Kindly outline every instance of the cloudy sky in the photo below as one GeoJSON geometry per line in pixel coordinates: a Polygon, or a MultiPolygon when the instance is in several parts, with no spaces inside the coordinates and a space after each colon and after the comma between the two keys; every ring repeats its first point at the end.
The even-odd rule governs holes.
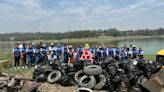
{"type": "Polygon", "coordinates": [[[77,30],[94,29],[102,29],[117,28],[121,30],[134,29],[141,29],[148,28],[152,29],[162,27],[164,27],[164,0],[0,0],[0,33],[13,32],[61,32],[77,30]]]}

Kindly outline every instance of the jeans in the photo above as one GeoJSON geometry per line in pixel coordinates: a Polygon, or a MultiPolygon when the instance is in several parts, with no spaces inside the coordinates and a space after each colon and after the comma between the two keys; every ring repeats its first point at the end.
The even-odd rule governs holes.
{"type": "Polygon", "coordinates": [[[36,63],[35,61],[36,65],[40,64],[41,59],[41,55],[39,54],[38,53],[35,57],[35,58],[36,63]]]}
{"type": "Polygon", "coordinates": [[[28,66],[32,66],[34,63],[34,57],[32,56],[28,56],[28,66]]]}

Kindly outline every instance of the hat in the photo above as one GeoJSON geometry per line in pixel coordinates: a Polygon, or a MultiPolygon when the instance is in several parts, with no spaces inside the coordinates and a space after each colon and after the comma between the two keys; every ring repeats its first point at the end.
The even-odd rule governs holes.
{"type": "Polygon", "coordinates": [[[89,44],[85,44],[85,48],[89,48],[90,47],[89,44]]]}
{"type": "Polygon", "coordinates": [[[51,50],[51,54],[54,54],[53,50],[52,52],[51,50]]]}
{"type": "Polygon", "coordinates": [[[43,47],[46,47],[45,43],[44,45],[43,43],[43,47]]]}
{"type": "Polygon", "coordinates": [[[54,45],[54,43],[51,43],[51,45],[54,45]]]}
{"type": "Polygon", "coordinates": [[[132,47],[136,47],[134,44],[132,47]]]}

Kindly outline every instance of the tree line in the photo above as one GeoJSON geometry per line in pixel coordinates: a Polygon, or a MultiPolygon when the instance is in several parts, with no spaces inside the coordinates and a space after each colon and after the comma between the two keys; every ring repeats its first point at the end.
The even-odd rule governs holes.
{"type": "Polygon", "coordinates": [[[0,41],[12,41],[10,40],[18,41],[22,41],[39,40],[47,40],[56,39],[56,40],[72,38],[89,38],[94,37],[107,36],[111,36],[115,37],[120,36],[127,36],[142,35],[146,36],[159,35],[164,35],[164,28],[152,29],[154,30],[146,29],[133,30],[121,31],[117,30],[119,29],[113,28],[112,29],[104,30],[98,29],[100,30],[84,30],[74,31],[70,31],[62,33],[59,32],[57,33],[43,32],[45,33],[40,32],[30,33],[10,33],[0,34],[0,41]]]}

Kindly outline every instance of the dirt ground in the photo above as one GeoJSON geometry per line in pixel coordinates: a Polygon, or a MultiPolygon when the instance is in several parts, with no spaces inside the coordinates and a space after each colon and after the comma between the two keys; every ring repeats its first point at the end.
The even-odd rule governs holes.
{"type": "MultiPolygon", "coordinates": [[[[65,87],[58,84],[52,84],[46,83],[42,83],[40,87],[37,89],[41,92],[77,92],[75,91],[79,88],[77,86],[73,86],[65,87]]],[[[93,91],[96,92],[108,92],[106,91],[93,91]]]]}

